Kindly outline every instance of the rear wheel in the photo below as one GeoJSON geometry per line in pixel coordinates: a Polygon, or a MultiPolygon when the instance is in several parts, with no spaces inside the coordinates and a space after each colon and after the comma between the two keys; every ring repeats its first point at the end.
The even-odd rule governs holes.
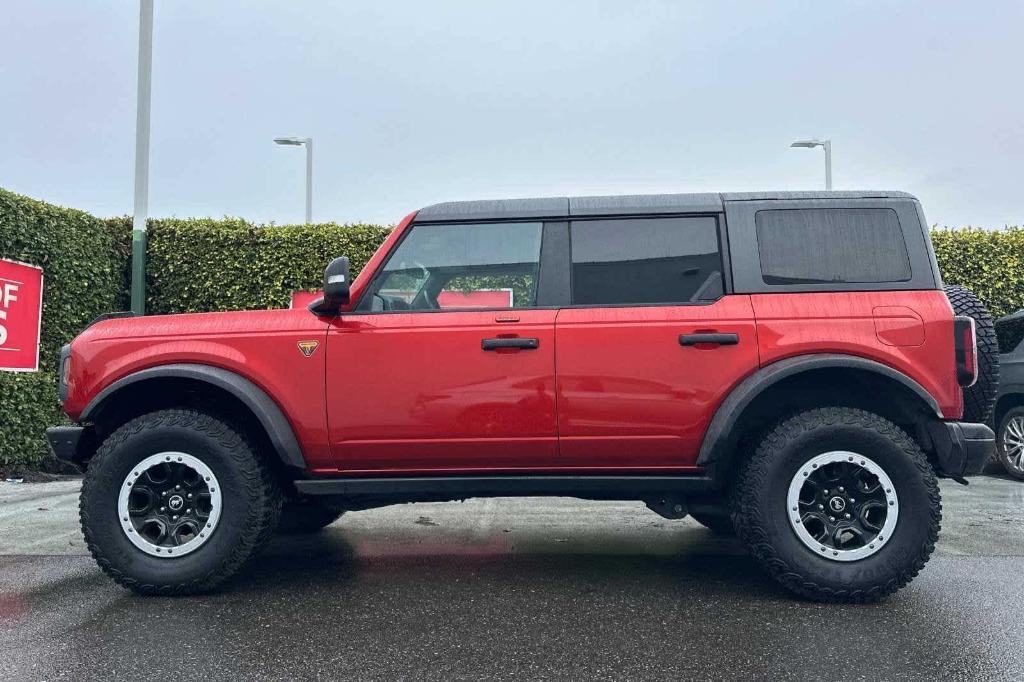
{"type": "Polygon", "coordinates": [[[998,425],[996,456],[1008,474],[1018,479],[1024,480],[1024,407],[1014,407],[1005,414],[998,425]]]}
{"type": "Polygon", "coordinates": [[[80,500],[80,519],[87,546],[102,569],[119,584],[144,594],[184,594],[208,591],[233,575],[270,537],[280,514],[281,500],[275,480],[242,433],[220,420],[198,411],[170,409],[143,415],[118,428],[99,448],[85,473],[80,500]]]}
{"type": "Polygon", "coordinates": [[[878,415],[851,408],[821,408],[803,412],[782,422],[767,435],[739,475],[731,497],[733,523],[750,552],[774,579],[798,594],[821,601],[868,602],[884,598],[909,582],[923,567],[932,553],[940,529],[941,505],[936,477],[923,452],[904,431],[878,415]]]}

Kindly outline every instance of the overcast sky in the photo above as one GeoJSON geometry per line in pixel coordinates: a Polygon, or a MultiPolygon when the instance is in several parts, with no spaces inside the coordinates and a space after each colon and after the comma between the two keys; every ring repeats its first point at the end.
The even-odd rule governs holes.
{"type": "MultiPolygon", "coordinates": [[[[836,189],[903,189],[919,196],[931,223],[993,227],[1024,223],[1023,2],[760,2],[374,1],[156,0],[150,204],[153,216],[241,216],[255,221],[300,222],[303,216],[303,151],[272,144],[275,135],[311,136],[315,139],[314,220],[393,222],[412,209],[443,200],[555,195],[819,188],[824,184],[822,151],[788,149],[790,140],[815,136],[833,139],[836,189]]],[[[138,14],[136,0],[4,0],[0,53],[0,187],[105,216],[132,211],[138,14]]]]}

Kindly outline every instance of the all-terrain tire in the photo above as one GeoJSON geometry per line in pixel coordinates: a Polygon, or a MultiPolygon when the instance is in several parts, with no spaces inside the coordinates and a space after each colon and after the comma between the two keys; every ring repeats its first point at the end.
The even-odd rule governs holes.
{"type": "Polygon", "coordinates": [[[997,396],[999,377],[999,351],[993,319],[984,305],[972,291],[959,285],[945,285],[945,292],[956,315],[972,317],[976,322],[978,377],[974,385],[963,389],[964,409],[963,420],[969,422],[984,423],[991,417],[997,396]]]}
{"type": "Polygon", "coordinates": [[[913,580],[932,554],[940,531],[941,503],[936,477],[922,450],[902,429],[880,416],[854,408],[830,407],[805,411],[780,422],[763,440],[749,460],[745,462],[731,492],[732,520],[739,536],[753,557],[772,577],[793,592],[818,601],[865,603],[882,599],[913,580]],[[867,456],[891,478],[901,511],[890,536],[874,553],[855,561],[834,561],[818,554],[800,540],[791,522],[786,495],[791,482],[813,457],[838,450],[867,456]]]}
{"type": "Polygon", "coordinates": [[[317,532],[330,525],[344,514],[344,510],[333,508],[315,500],[297,499],[286,502],[283,507],[277,531],[282,534],[309,534],[317,532]]]}
{"type": "Polygon", "coordinates": [[[184,409],[167,409],[146,414],[130,421],[115,431],[100,445],[85,474],[80,499],[80,522],[87,546],[103,571],[119,584],[142,594],[181,595],[209,591],[231,577],[270,539],[277,524],[282,502],[277,482],[243,433],[221,420],[199,411],[184,409]],[[213,472],[220,486],[222,505],[219,520],[206,542],[188,555],[170,557],[149,555],[131,542],[118,517],[118,496],[126,478],[147,457],[164,452],[185,453],[198,459],[213,472]]]}

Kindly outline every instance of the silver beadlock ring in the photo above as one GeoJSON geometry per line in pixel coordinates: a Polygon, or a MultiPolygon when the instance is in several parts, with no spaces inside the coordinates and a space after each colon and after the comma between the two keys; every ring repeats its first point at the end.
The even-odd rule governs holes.
{"type": "Polygon", "coordinates": [[[787,496],[787,517],[794,532],[803,544],[817,555],[832,561],[845,562],[857,561],[873,555],[890,541],[898,520],[899,504],[895,487],[885,471],[869,457],[848,451],[830,451],[810,459],[797,470],[790,483],[787,496]],[[843,470],[844,485],[836,483],[839,479],[830,477],[843,470]],[[844,536],[857,545],[844,550],[844,536]],[[879,511],[885,511],[882,525],[877,524],[879,511]],[[820,531],[812,534],[807,525],[820,531]]]}
{"type": "Polygon", "coordinates": [[[183,452],[162,452],[148,457],[137,464],[129,473],[121,484],[117,507],[118,518],[123,531],[133,545],[147,554],[161,558],[174,558],[189,554],[207,542],[217,527],[222,508],[222,496],[219,482],[211,469],[196,457],[183,452]],[[158,532],[158,541],[153,541],[154,530],[158,532]],[[151,473],[160,469],[158,476],[151,473]]]}

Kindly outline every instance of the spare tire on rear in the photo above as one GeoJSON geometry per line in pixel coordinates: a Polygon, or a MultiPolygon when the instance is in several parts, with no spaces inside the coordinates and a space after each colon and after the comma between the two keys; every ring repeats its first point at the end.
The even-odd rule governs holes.
{"type": "Polygon", "coordinates": [[[977,381],[971,386],[963,389],[964,407],[963,420],[968,422],[983,423],[991,417],[997,395],[999,376],[999,352],[993,319],[984,305],[973,292],[959,285],[946,285],[944,289],[956,315],[974,318],[976,325],[978,373],[977,381]]]}

